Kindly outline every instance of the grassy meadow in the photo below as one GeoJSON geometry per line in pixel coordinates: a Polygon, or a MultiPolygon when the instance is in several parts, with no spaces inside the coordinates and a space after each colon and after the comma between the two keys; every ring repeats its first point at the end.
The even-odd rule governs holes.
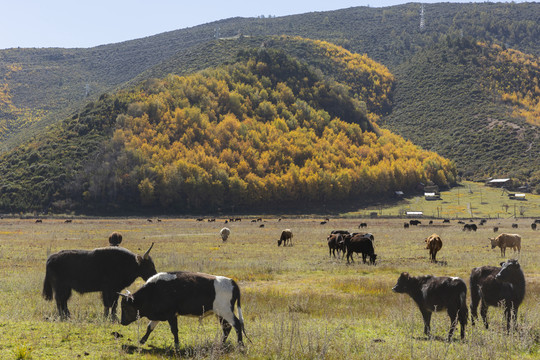
{"type": "MultiPolygon", "coordinates": [[[[233,233],[225,244],[218,236],[224,220],[198,222],[194,219],[164,219],[160,222],[143,219],[74,219],[72,223],[64,223],[63,219],[44,219],[42,223],[21,219],[0,219],[0,359],[149,359],[178,358],[329,359],[361,358],[366,359],[478,359],[538,358],[540,342],[540,231],[531,230],[531,219],[491,219],[476,232],[464,232],[455,219],[448,225],[436,218],[431,226],[425,218],[421,226],[404,229],[402,219],[331,218],[327,224],[321,226],[321,218],[306,217],[290,219],[264,218],[262,222],[251,223],[249,217],[227,225],[233,233]],[[151,255],[158,271],[184,270],[199,271],[231,277],[238,281],[242,291],[242,306],[247,333],[252,341],[242,350],[236,346],[236,334],[232,332],[226,347],[219,346],[221,330],[214,316],[200,322],[197,318],[179,317],[181,352],[175,353],[168,323],[160,323],[144,346],[138,346],[137,341],[144,333],[147,323],[145,318],[126,327],[103,319],[101,298],[97,293],[81,295],[75,293],[68,304],[72,314],[70,321],[61,322],[57,319],[55,303],[46,301],[40,296],[47,255],[62,249],[90,249],[107,245],[107,237],[113,231],[120,231],[124,237],[122,246],[141,254],[155,241],[151,255]],[[434,314],[432,321],[433,339],[425,338],[420,313],[410,297],[390,291],[400,273],[405,270],[416,276],[425,274],[459,276],[467,281],[471,268],[483,265],[497,265],[501,260],[499,249],[490,249],[488,237],[493,236],[493,226],[498,226],[501,232],[516,232],[522,235],[522,251],[519,257],[527,279],[527,294],[519,312],[519,329],[507,336],[501,309],[489,308],[490,329],[468,326],[465,340],[444,341],[449,327],[449,320],[445,312],[434,314]],[[343,260],[329,257],[326,238],[332,229],[347,229],[356,232],[359,222],[368,222],[367,231],[374,234],[378,265],[369,267],[357,260],[350,266],[343,260]],[[443,265],[430,263],[423,239],[435,232],[440,235],[444,244],[437,257],[443,265]],[[293,229],[293,247],[276,247],[280,232],[286,228],[293,229]],[[519,225],[518,230],[510,228],[513,222],[519,225]]],[[[129,289],[135,291],[143,282],[139,278],[129,289]]],[[[506,256],[515,256],[510,249],[506,256]]]]}

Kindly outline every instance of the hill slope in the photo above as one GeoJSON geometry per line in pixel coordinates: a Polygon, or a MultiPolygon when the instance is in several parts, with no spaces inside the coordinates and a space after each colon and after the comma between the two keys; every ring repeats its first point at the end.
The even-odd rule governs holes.
{"type": "MultiPolygon", "coordinates": [[[[108,210],[157,209],[177,212],[261,209],[298,208],[356,201],[376,196],[386,196],[394,189],[411,190],[420,182],[432,181],[442,186],[453,184],[456,170],[452,163],[431,152],[424,151],[372,123],[368,117],[373,117],[360,102],[364,98],[380,111],[385,103],[371,97],[371,93],[384,94],[391,85],[391,78],[383,67],[370,61],[354,63],[354,74],[364,74],[363,88],[372,90],[354,98],[347,86],[324,78],[322,74],[274,49],[241,53],[238,63],[184,77],[172,75],[160,80],[154,79],[91,104],[82,113],[3,157],[0,165],[5,176],[0,183],[0,206],[6,210],[108,210]]],[[[330,60],[338,58],[327,53],[330,60]]]]}
{"type": "MultiPolygon", "coordinates": [[[[469,40],[448,39],[413,57],[410,62],[402,65],[396,69],[396,75],[399,80],[396,86],[395,99],[396,105],[391,115],[385,118],[386,126],[425,148],[436,152],[454,160],[463,176],[476,179],[489,176],[510,176],[521,180],[534,187],[540,185],[540,163],[534,160],[540,158],[540,128],[527,122],[508,105],[504,98],[514,98],[517,107],[519,103],[516,93],[531,94],[527,87],[539,80],[538,67],[525,65],[523,61],[506,61],[507,57],[501,48],[475,44],[469,40]],[[526,75],[522,80],[516,74],[526,75]]],[[[517,108],[529,114],[534,110],[534,105],[525,109],[522,104],[517,108]]],[[[534,99],[540,99],[538,88],[534,99]]]]}

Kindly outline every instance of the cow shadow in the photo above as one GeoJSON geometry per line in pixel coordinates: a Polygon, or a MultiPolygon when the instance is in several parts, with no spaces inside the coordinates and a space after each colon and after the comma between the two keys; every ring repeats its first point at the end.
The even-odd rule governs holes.
{"type": "MultiPolygon", "coordinates": [[[[122,351],[127,354],[154,355],[163,358],[179,358],[208,357],[213,357],[233,353],[237,348],[230,343],[222,344],[208,343],[203,345],[195,346],[188,345],[182,346],[178,349],[170,346],[164,347],[158,347],[153,345],[143,346],[130,345],[126,344],[122,345],[122,351]]],[[[243,348],[238,348],[239,351],[243,351],[243,348]]]]}
{"type": "Polygon", "coordinates": [[[414,340],[421,341],[435,341],[448,343],[449,342],[458,342],[462,340],[460,338],[455,336],[449,341],[447,337],[445,337],[436,335],[434,336],[423,336],[413,337],[414,340]]]}

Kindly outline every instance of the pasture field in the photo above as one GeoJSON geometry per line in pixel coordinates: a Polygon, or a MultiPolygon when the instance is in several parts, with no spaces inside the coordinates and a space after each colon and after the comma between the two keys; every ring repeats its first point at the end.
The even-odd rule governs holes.
{"type": "MultiPolygon", "coordinates": [[[[476,232],[464,232],[455,219],[448,226],[438,219],[430,226],[424,218],[421,226],[403,229],[404,219],[331,218],[327,224],[320,225],[322,219],[305,217],[292,219],[267,218],[253,223],[247,218],[227,225],[233,233],[225,244],[218,236],[224,220],[198,222],[193,219],[164,219],[160,222],[143,219],[74,219],[72,223],[64,223],[63,219],[44,219],[42,223],[19,219],[0,219],[0,359],[162,359],[167,358],[334,359],[531,359],[540,357],[540,230],[533,231],[530,226],[532,219],[491,219],[476,232]],[[227,346],[219,346],[221,330],[214,316],[199,322],[197,318],[179,317],[180,353],[174,353],[173,339],[167,323],[160,323],[144,346],[138,346],[137,341],[144,333],[147,322],[145,318],[126,327],[103,319],[101,299],[97,293],[82,295],[74,294],[69,302],[72,318],[64,322],[57,320],[55,302],[46,302],[41,296],[47,254],[63,249],[90,249],[108,245],[107,238],[112,231],[119,231],[124,235],[123,246],[141,255],[155,241],[151,255],[158,271],[187,270],[229,276],[238,281],[242,291],[242,306],[247,334],[251,339],[242,351],[236,345],[236,335],[232,332],[227,346]],[[522,250],[519,258],[527,279],[527,294],[518,314],[519,328],[506,335],[502,309],[489,308],[490,330],[468,325],[465,340],[444,341],[450,324],[445,312],[435,314],[432,319],[433,339],[424,337],[420,312],[409,296],[393,293],[391,289],[402,271],[407,271],[415,276],[425,274],[459,276],[468,281],[471,268],[483,265],[497,265],[503,260],[498,249],[490,249],[488,237],[493,236],[493,226],[498,226],[500,231],[522,234],[522,250]],[[374,234],[378,264],[374,266],[363,265],[358,259],[350,266],[343,260],[329,257],[326,238],[332,229],[356,230],[360,221],[368,224],[366,231],[374,234]],[[433,233],[439,234],[444,242],[438,257],[442,264],[430,264],[423,240],[433,233]],[[277,247],[277,239],[284,228],[291,228],[294,234],[293,247],[277,247]],[[519,229],[510,228],[515,221],[519,229]]],[[[129,289],[134,292],[143,282],[139,278],[129,289]]],[[[507,250],[507,256],[514,256],[513,250],[507,250]]]]}
{"type": "Polygon", "coordinates": [[[409,211],[422,211],[425,216],[445,218],[469,218],[473,217],[480,218],[507,219],[513,217],[535,217],[540,218],[540,195],[526,193],[526,200],[517,200],[509,199],[508,192],[498,188],[487,187],[483,183],[463,181],[460,186],[454,187],[446,191],[441,191],[441,200],[426,200],[423,196],[419,196],[403,199],[392,205],[370,206],[369,208],[351,212],[344,215],[353,217],[368,216],[375,211],[378,215],[394,217],[404,215],[409,211]]]}

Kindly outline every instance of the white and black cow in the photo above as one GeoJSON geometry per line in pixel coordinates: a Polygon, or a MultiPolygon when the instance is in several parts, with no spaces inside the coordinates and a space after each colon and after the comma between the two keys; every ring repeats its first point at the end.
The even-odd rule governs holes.
{"type": "Polygon", "coordinates": [[[175,346],[179,347],[177,315],[204,317],[212,313],[216,314],[221,324],[223,332],[222,342],[225,342],[231,330],[231,326],[235,328],[239,344],[243,344],[242,339],[242,333],[244,329],[244,322],[241,309],[240,298],[240,290],[236,282],[230,278],[195,272],[180,272],[161,272],[152,277],[137,291],[133,294],[121,294],[123,298],[121,304],[122,313],[121,318],[121,325],[128,325],[140,317],[147,317],[150,321],[145,334],[139,341],[142,345],[146,342],[150,334],[160,321],[168,321],[174,338],[175,346]],[[238,311],[238,318],[233,311],[236,303],[238,311]]]}

